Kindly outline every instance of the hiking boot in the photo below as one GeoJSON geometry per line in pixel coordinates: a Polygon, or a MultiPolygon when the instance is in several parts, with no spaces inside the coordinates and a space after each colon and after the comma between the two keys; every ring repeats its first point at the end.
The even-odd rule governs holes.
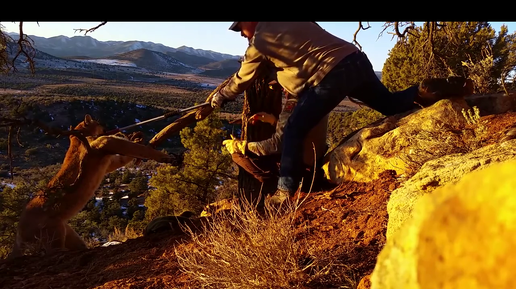
{"type": "Polygon", "coordinates": [[[472,80],[462,77],[451,77],[447,78],[435,78],[425,79],[420,83],[418,95],[414,101],[424,107],[427,107],[443,99],[460,98],[473,94],[473,90],[474,88],[472,80]]]}
{"type": "Polygon", "coordinates": [[[289,199],[291,195],[289,191],[285,190],[282,190],[278,189],[271,197],[270,195],[265,199],[265,203],[270,206],[276,208],[280,207],[285,201],[289,199]]]}

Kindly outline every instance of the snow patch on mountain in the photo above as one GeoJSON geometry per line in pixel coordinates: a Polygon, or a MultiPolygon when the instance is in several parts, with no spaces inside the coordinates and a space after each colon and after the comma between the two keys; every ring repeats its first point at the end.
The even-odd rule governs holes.
{"type": "Polygon", "coordinates": [[[136,67],[138,66],[134,63],[129,61],[122,60],[108,59],[74,59],[75,61],[84,62],[88,62],[101,64],[110,65],[124,66],[129,67],[136,67]]]}
{"type": "MultiPolygon", "coordinates": [[[[209,50],[197,49],[191,47],[183,46],[176,48],[169,47],[162,44],[146,41],[138,41],[134,40],[128,41],[99,41],[90,36],[74,36],[70,38],[62,35],[48,38],[33,35],[29,35],[34,41],[35,48],[49,54],[59,57],[65,57],[84,56],[96,58],[106,58],[117,54],[140,49],[146,49],[163,53],[178,51],[191,55],[204,57],[212,59],[216,61],[220,61],[228,59],[239,59],[240,56],[225,54],[209,50]]],[[[16,41],[19,34],[10,31],[9,35],[16,41]]]]}
{"type": "Polygon", "coordinates": [[[143,47],[143,46],[140,42],[136,42],[130,46],[130,50],[135,50],[142,49],[143,47]]]}
{"type": "Polygon", "coordinates": [[[208,58],[220,61],[222,60],[229,59],[238,59],[241,57],[239,56],[226,54],[213,51],[209,50],[197,49],[190,47],[186,46],[182,46],[178,48],[177,49],[177,50],[191,55],[199,56],[208,58]]]}

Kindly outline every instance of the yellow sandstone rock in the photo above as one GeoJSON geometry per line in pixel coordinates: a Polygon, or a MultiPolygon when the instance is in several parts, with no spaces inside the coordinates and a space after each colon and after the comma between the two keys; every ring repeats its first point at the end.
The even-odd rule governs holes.
{"type": "Polygon", "coordinates": [[[462,108],[467,108],[463,104],[446,100],[442,100],[431,106],[414,112],[395,115],[387,118],[377,124],[366,126],[325,156],[325,161],[323,166],[327,179],[334,183],[338,184],[348,181],[356,181],[365,182],[377,179],[380,173],[386,170],[394,170],[399,174],[403,174],[411,169],[408,160],[413,159],[413,153],[422,147],[431,151],[443,144],[438,141],[432,143],[433,136],[437,135],[444,139],[448,135],[453,134],[442,130],[443,125],[454,123],[459,125],[467,123],[461,113],[462,108]]]}
{"type": "Polygon", "coordinates": [[[516,158],[478,170],[466,175],[458,182],[440,188],[429,194],[423,196],[414,207],[413,216],[392,237],[379,255],[377,263],[371,277],[372,289],[482,289],[503,289],[516,288],[516,280],[514,276],[516,244],[516,158]]]}

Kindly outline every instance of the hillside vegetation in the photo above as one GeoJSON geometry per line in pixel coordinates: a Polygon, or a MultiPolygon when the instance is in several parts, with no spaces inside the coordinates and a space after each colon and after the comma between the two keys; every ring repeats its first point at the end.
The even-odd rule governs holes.
{"type": "MultiPolygon", "coordinates": [[[[241,118],[242,98],[172,136],[159,148],[182,157],[179,165],[160,164],[150,161],[130,165],[107,175],[95,196],[70,223],[88,243],[89,250],[46,255],[35,249],[22,258],[0,263],[0,283],[9,288],[326,288],[378,289],[422,288],[429,283],[436,288],[514,288],[511,262],[514,211],[511,175],[516,168],[516,98],[513,77],[516,66],[516,32],[510,34],[505,27],[496,32],[488,22],[426,22],[413,28],[390,52],[381,76],[383,82],[392,91],[403,89],[429,77],[466,76],[474,81],[476,94],[462,99],[445,99],[431,106],[387,117],[367,107],[348,111],[337,108],[330,114],[327,140],[330,148],[325,156],[323,169],[330,182],[318,187],[313,179],[303,178],[304,189],[295,193],[280,213],[270,208],[260,212],[239,195],[239,169],[221,142],[232,134],[238,136],[241,127],[228,121],[241,118]]],[[[86,112],[92,115],[108,128],[127,125],[203,101],[211,91],[205,84],[217,85],[221,80],[201,76],[210,70],[194,75],[90,63],[91,67],[55,68],[52,59],[40,75],[18,74],[0,78],[5,85],[0,105],[1,116],[37,118],[50,125],[65,129],[81,120],[86,112]]],[[[0,231],[0,257],[6,256],[12,244],[20,212],[36,190],[42,188],[58,169],[68,144],[67,138],[47,135],[33,126],[23,126],[17,136],[17,128],[11,130],[10,147],[7,127],[0,127],[0,231]],[[8,156],[7,148],[12,148],[12,158],[8,156]]],[[[166,48],[134,41],[123,44],[136,59],[166,55],[179,50],[148,52],[166,48]]],[[[162,120],[133,129],[143,131],[146,141],[173,120],[162,120]]],[[[232,60],[219,59],[201,66],[214,66],[213,76],[232,60]]],[[[204,59],[183,58],[201,65],[204,59]]],[[[190,55],[195,49],[184,47],[181,51],[190,55]]],[[[204,57],[211,55],[208,51],[197,52],[204,57]]]]}

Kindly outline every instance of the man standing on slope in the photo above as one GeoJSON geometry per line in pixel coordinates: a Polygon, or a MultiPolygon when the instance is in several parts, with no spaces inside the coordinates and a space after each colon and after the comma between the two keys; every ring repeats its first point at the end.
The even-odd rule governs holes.
{"type": "MultiPolygon", "coordinates": [[[[251,124],[258,122],[268,123],[276,128],[275,133],[269,138],[264,140],[248,142],[244,140],[234,139],[223,140],[223,143],[231,154],[233,161],[261,182],[279,177],[279,166],[282,150],[283,132],[285,125],[298,102],[297,98],[285,92],[285,103],[278,118],[271,114],[263,112],[257,113],[250,117],[251,124]]],[[[329,183],[325,180],[322,173],[322,160],[328,148],[326,141],[327,139],[328,115],[326,115],[308,132],[302,143],[298,144],[302,149],[303,154],[302,161],[303,171],[308,172],[312,175],[315,166],[316,172],[314,186],[316,188],[321,188],[329,183]]]]}
{"type": "Polygon", "coordinates": [[[366,55],[354,45],[329,33],[313,22],[234,22],[229,29],[238,32],[250,41],[239,70],[224,88],[213,96],[211,103],[212,107],[221,107],[224,102],[233,100],[250,86],[256,77],[273,69],[276,73],[277,82],[289,93],[298,97],[299,101],[288,120],[284,130],[278,189],[267,201],[273,205],[280,204],[295,193],[299,186],[301,178],[302,146],[297,145],[302,142],[306,135],[323,117],[331,112],[346,96],[355,99],[387,116],[407,111],[419,107],[415,104],[425,107],[445,98],[465,96],[472,93],[472,81],[461,77],[455,77],[447,79],[426,79],[418,86],[413,86],[401,91],[392,93],[383,85],[375,74],[372,66],[366,55]]]}

